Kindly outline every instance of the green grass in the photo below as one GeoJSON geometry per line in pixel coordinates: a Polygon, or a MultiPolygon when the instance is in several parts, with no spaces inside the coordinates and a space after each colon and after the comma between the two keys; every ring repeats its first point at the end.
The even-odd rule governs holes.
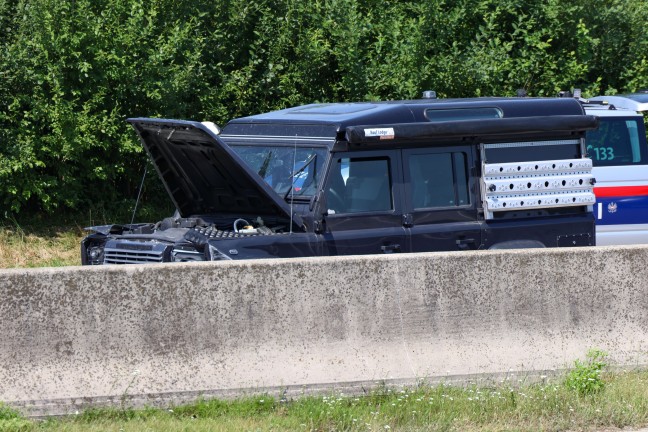
{"type": "Polygon", "coordinates": [[[546,380],[542,383],[511,386],[505,382],[494,386],[482,387],[478,386],[454,387],[445,385],[427,386],[411,389],[384,389],[365,396],[348,396],[337,394],[315,397],[305,397],[288,401],[262,396],[231,401],[205,400],[193,404],[166,409],[116,409],[90,410],[73,417],[36,422],[18,417],[14,413],[4,418],[0,410],[0,431],[190,431],[455,431],[557,431],[598,430],[605,428],[639,427],[648,424],[648,372],[604,373],[601,377],[604,384],[597,392],[585,394],[568,386],[565,379],[546,380]]]}
{"type": "MultiPolygon", "coordinates": [[[[80,265],[80,240],[89,233],[84,231],[83,227],[116,223],[130,223],[133,203],[124,204],[122,212],[95,211],[84,214],[34,215],[17,220],[14,216],[6,216],[0,220],[0,268],[58,267],[63,266],[80,265]]],[[[151,206],[140,208],[137,214],[136,222],[155,222],[173,213],[173,208],[163,203],[156,207],[151,206]]]]}
{"type": "Polygon", "coordinates": [[[0,268],[57,267],[61,266],[80,265],[80,241],[85,233],[81,227],[57,227],[33,229],[16,226],[0,226],[0,268]]]}

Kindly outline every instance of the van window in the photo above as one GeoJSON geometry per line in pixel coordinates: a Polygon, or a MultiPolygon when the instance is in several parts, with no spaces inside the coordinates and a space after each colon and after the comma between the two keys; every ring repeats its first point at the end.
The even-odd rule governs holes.
{"type": "Polygon", "coordinates": [[[586,135],[587,155],[592,159],[594,166],[610,166],[623,165],[648,164],[648,158],[645,140],[641,136],[639,132],[641,119],[631,119],[620,117],[600,117],[600,124],[598,130],[588,131],[586,135]]]}
{"type": "Polygon", "coordinates": [[[391,191],[392,182],[388,158],[341,158],[332,161],[329,181],[326,194],[328,207],[336,213],[352,213],[382,211],[389,211],[393,209],[393,201],[391,191]]]}
{"type": "Polygon", "coordinates": [[[466,161],[466,154],[461,152],[448,152],[446,153],[412,154],[408,158],[408,167],[410,175],[410,192],[412,199],[412,205],[414,209],[441,207],[452,207],[470,205],[468,189],[468,173],[466,161]]]}

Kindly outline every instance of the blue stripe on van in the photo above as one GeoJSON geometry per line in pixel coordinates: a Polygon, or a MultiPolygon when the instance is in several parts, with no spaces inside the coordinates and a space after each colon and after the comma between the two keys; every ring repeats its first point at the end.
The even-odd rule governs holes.
{"type": "Polygon", "coordinates": [[[643,224],[648,223],[648,195],[642,195],[640,196],[599,197],[598,196],[594,209],[594,213],[596,217],[596,224],[601,225],[632,224],[643,224]],[[602,211],[599,219],[598,205],[602,203],[602,211]]]}

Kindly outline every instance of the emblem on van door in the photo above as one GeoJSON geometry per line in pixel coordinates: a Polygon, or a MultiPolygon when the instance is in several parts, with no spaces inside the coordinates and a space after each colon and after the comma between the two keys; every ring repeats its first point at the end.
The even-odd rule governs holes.
{"type": "Polygon", "coordinates": [[[615,213],[617,210],[617,204],[614,202],[612,202],[608,204],[607,209],[609,213],[615,213]]]}

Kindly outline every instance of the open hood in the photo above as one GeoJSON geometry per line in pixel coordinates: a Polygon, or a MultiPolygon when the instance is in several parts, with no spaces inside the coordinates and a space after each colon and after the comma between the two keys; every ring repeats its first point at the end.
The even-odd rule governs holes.
{"type": "MultiPolygon", "coordinates": [[[[190,121],[146,118],[134,118],[126,120],[133,126],[181,216],[230,213],[235,215],[274,216],[290,219],[291,213],[290,206],[255,172],[230,148],[219,138],[213,125],[190,121]]],[[[303,228],[303,222],[299,216],[293,215],[292,220],[297,228],[303,228]]]]}

